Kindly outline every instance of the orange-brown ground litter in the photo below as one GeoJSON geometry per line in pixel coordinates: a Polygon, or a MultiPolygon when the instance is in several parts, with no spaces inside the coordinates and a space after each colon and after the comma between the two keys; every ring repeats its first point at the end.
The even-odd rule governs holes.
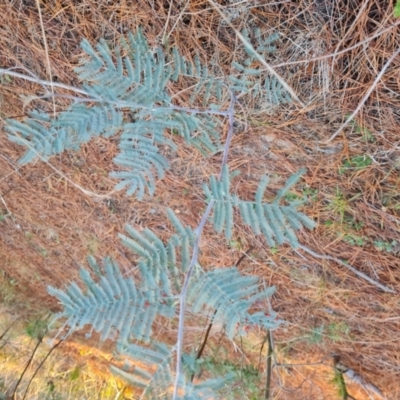
{"type": "MultiPolygon", "coordinates": [[[[300,233],[300,242],[317,253],[346,260],[357,269],[397,292],[385,293],[335,262],[314,257],[301,250],[295,251],[286,246],[270,250],[264,241],[239,224],[230,245],[207,224],[202,241],[200,262],[207,268],[233,266],[249,246],[254,248],[239,266],[247,274],[255,274],[277,289],[271,301],[272,307],[287,323],[273,333],[275,351],[281,364],[294,364],[275,368],[272,383],[272,399],[339,399],[333,382],[332,354],[339,355],[342,363],[382,390],[388,399],[400,399],[400,246],[400,144],[400,57],[395,58],[351,124],[332,140],[326,142],[358,105],[389,58],[400,45],[399,21],[392,17],[392,6],[377,0],[323,1],[282,2],[275,6],[254,6],[252,15],[258,23],[279,31],[282,38],[277,55],[267,60],[292,86],[305,105],[294,104],[277,108],[274,112],[253,111],[257,106],[248,100],[236,114],[240,125],[232,143],[229,166],[242,172],[233,185],[243,198],[252,199],[261,175],[267,172],[272,178],[268,194],[272,196],[288,177],[302,167],[308,169],[294,193],[311,193],[311,200],[302,210],[318,223],[317,229],[300,233]],[[354,157],[365,155],[372,159],[371,164],[359,169],[343,169],[354,157]],[[314,62],[299,62],[312,58],[314,62]]],[[[9,141],[3,128],[6,118],[20,119],[35,106],[51,111],[51,101],[35,101],[24,108],[23,96],[42,93],[39,85],[13,77],[0,83],[0,214],[0,265],[4,274],[18,282],[18,290],[29,300],[57,311],[57,304],[46,292],[47,285],[63,288],[68,282],[78,279],[79,268],[90,254],[99,258],[109,255],[117,259],[127,273],[132,270],[133,258],[119,242],[117,236],[126,224],[150,228],[162,238],[168,238],[173,230],[165,215],[166,207],[172,208],[184,224],[196,227],[204,210],[202,184],[219,171],[221,155],[206,159],[181,142],[165,178],[157,183],[156,195],[141,202],[113,190],[115,183],[109,176],[118,147],[115,139],[94,139],[77,153],[69,152],[50,159],[48,164],[40,161],[21,167],[16,162],[23,150],[9,141]],[[96,195],[84,194],[77,185],[96,195]]],[[[207,0],[177,2],[120,0],[112,2],[57,0],[40,2],[53,80],[72,85],[79,84],[72,70],[81,55],[80,40],[85,37],[93,43],[102,38],[115,42],[122,34],[141,26],[150,43],[160,43],[164,31],[189,59],[197,49],[205,61],[218,49],[222,70],[228,71],[237,40],[231,30],[221,23],[219,15],[207,0]]],[[[46,55],[36,1],[17,1],[0,4],[0,67],[24,67],[43,79],[49,79],[46,55]]],[[[358,384],[348,384],[349,393],[358,400],[371,398],[358,384]]],[[[187,98],[178,84],[169,88],[182,106],[187,98]]],[[[232,23],[239,29],[247,23],[240,18],[232,23]]],[[[57,100],[58,110],[67,104],[57,100]]],[[[257,357],[249,350],[250,361],[257,357]]],[[[166,325],[156,328],[164,332],[166,325]]]]}

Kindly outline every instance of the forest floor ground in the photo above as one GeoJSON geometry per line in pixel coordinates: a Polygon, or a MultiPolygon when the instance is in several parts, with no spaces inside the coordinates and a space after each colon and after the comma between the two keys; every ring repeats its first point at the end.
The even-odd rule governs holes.
{"type": "MultiPolygon", "coordinates": [[[[300,233],[300,243],[319,254],[341,259],[394,291],[386,293],[333,260],[315,257],[300,249],[295,251],[288,246],[271,249],[248,229],[237,225],[234,238],[228,243],[207,225],[202,242],[201,264],[211,267],[232,266],[246,253],[239,269],[263,278],[267,285],[276,285],[276,293],[271,300],[272,307],[287,324],[273,332],[274,350],[282,366],[274,370],[272,388],[273,399],[340,399],[333,378],[332,355],[339,356],[341,363],[381,390],[388,399],[400,399],[400,177],[400,56],[395,57],[379,81],[376,77],[400,45],[399,21],[392,17],[392,9],[377,0],[351,1],[301,1],[266,4],[246,3],[251,12],[233,22],[238,29],[245,27],[250,17],[260,26],[281,33],[277,54],[268,62],[287,80],[304,104],[294,103],[271,110],[249,103],[238,111],[239,128],[233,139],[229,166],[242,172],[237,184],[243,197],[252,198],[262,173],[271,175],[272,189],[278,189],[290,175],[304,167],[308,170],[291,195],[310,198],[301,210],[317,222],[316,229],[300,233]],[[329,139],[362,101],[362,106],[353,120],[333,140],[329,139]]],[[[21,148],[8,140],[4,126],[6,118],[21,119],[33,107],[48,107],[48,102],[27,103],[27,96],[41,93],[41,87],[34,83],[3,75],[0,79],[0,246],[1,296],[4,308],[11,315],[36,315],[34,310],[57,310],[57,304],[47,293],[48,284],[62,289],[68,282],[78,279],[79,265],[85,265],[87,255],[115,257],[127,271],[131,263],[117,237],[126,223],[151,229],[165,239],[172,233],[165,216],[166,207],[172,208],[184,224],[197,227],[203,207],[202,184],[218,171],[221,155],[206,159],[182,143],[164,179],[159,180],[154,198],[140,202],[119,192],[108,196],[116,182],[108,176],[118,147],[113,139],[96,138],[75,153],[68,152],[45,163],[39,161],[21,168],[16,162],[22,153],[21,148]],[[64,178],[82,187],[105,197],[88,196],[64,178]]],[[[111,2],[59,0],[38,2],[17,0],[0,2],[0,67],[16,67],[23,73],[25,68],[43,79],[49,79],[48,56],[53,81],[78,86],[73,69],[81,57],[80,40],[85,37],[93,43],[102,38],[115,42],[120,36],[141,26],[150,43],[159,44],[164,35],[190,59],[197,50],[205,61],[218,52],[222,69],[229,70],[232,55],[240,43],[222,22],[219,14],[207,0],[180,2],[171,1],[121,0],[111,2]],[[47,47],[43,40],[42,25],[45,29],[47,47]],[[38,11],[37,2],[42,10],[42,24],[38,11]]],[[[357,399],[380,398],[348,380],[348,392],[357,399]]],[[[80,350],[72,350],[74,342],[60,347],[75,354],[74,362],[85,364],[83,339],[80,350]]],[[[261,345],[255,337],[248,359],[253,360],[261,345]]],[[[185,106],[185,99],[178,84],[170,89],[185,106]]]]}

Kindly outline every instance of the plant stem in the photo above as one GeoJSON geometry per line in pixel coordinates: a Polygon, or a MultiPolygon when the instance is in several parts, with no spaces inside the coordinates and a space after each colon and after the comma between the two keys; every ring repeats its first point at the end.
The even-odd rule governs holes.
{"type": "MultiPolygon", "coordinates": [[[[215,200],[211,199],[201,220],[196,230],[196,239],[193,248],[192,258],[184,281],[180,295],[180,306],[179,315],[178,334],[176,346],[177,357],[176,366],[176,372],[173,395],[173,400],[177,400],[179,386],[182,373],[182,354],[184,330],[184,322],[186,303],[186,298],[190,280],[195,266],[198,260],[198,254],[200,245],[201,235],[205,225],[212,210],[215,200]]],[[[237,100],[234,94],[228,87],[231,95],[230,105],[227,111],[228,117],[228,132],[223,152],[220,172],[218,180],[222,179],[223,170],[228,158],[230,144],[233,136],[234,118],[234,107],[237,100]]]]}
{"type": "Polygon", "coordinates": [[[272,355],[273,351],[271,339],[271,334],[269,330],[267,333],[268,350],[267,353],[267,358],[266,385],[265,396],[265,400],[269,400],[270,398],[270,387],[271,383],[272,367],[272,355]]]}
{"type": "Polygon", "coordinates": [[[248,256],[248,252],[249,254],[254,248],[254,246],[250,246],[242,255],[239,259],[235,265],[237,268],[242,261],[243,261],[246,256],[248,256]]]}
{"type": "MultiPolygon", "coordinates": [[[[210,323],[208,327],[202,344],[200,348],[196,357],[196,360],[200,359],[204,350],[207,341],[213,324],[214,318],[218,310],[215,310],[210,323]]],[[[250,246],[243,254],[236,263],[235,266],[238,267],[239,265],[248,254],[249,252],[253,250],[254,246],[250,246]]],[[[192,383],[195,375],[195,373],[194,372],[191,377],[191,381],[192,383]]]]}
{"type": "MultiPolygon", "coordinates": [[[[213,324],[214,318],[218,310],[215,310],[210,323],[208,327],[202,344],[197,354],[196,359],[197,360],[201,358],[203,352],[207,342],[211,329],[213,324]]],[[[191,376],[190,382],[191,381],[192,383],[195,376],[195,373],[193,372],[191,376]]]]}
{"type": "Polygon", "coordinates": [[[35,354],[43,340],[44,336],[45,335],[38,337],[38,341],[24,369],[18,380],[16,385],[10,398],[16,400],[16,394],[18,387],[20,384],[26,372],[34,358],[35,354]]]}
{"type": "Polygon", "coordinates": [[[24,395],[22,399],[23,400],[25,400],[30,385],[36,375],[47,359],[53,351],[54,350],[63,342],[63,339],[61,339],[57,344],[53,346],[44,358],[35,371],[27,385],[24,395]]]}

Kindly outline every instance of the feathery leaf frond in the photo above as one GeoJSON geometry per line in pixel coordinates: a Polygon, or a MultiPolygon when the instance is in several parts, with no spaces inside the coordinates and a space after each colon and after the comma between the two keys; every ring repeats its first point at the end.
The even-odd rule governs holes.
{"type": "MultiPolygon", "coordinates": [[[[118,351],[125,359],[125,364],[123,369],[111,366],[111,371],[133,385],[144,389],[140,399],[163,399],[167,400],[171,399],[174,380],[172,371],[173,355],[174,351],[162,343],[152,342],[150,347],[145,347],[135,344],[118,344],[118,351]],[[134,361],[144,367],[134,366],[134,361]]],[[[189,381],[181,380],[178,392],[177,400],[211,400],[216,398],[215,390],[221,389],[230,378],[229,376],[206,380],[198,384],[194,384],[189,381]]]]}
{"type": "MultiPolygon", "coordinates": [[[[257,300],[265,299],[273,294],[275,288],[261,289],[259,280],[256,276],[246,277],[242,276],[235,267],[208,271],[204,271],[198,264],[189,286],[187,301],[194,313],[199,313],[206,307],[211,307],[217,311],[214,319],[226,325],[228,334],[232,338],[237,330],[237,326],[242,327],[258,326],[268,329],[278,326],[279,322],[275,320],[275,316],[267,316],[259,314],[250,314],[250,309],[257,300]]],[[[152,231],[147,228],[140,232],[128,225],[126,229],[130,237],[119,235],[124,245],[140,256],[140,262],[147,271],[151,271],[155,284],[162,287],[162,293],[169,297],[180,293],[183,280],[183,272],[186,272],[189,262],[190,249],[194,241],[194,235],[191,229],[184,228],[173,212],[168,209],[168,215],[178,233],[170,238],[166,246],[152,231]],[[181,264],[178,268],[176,257],[176,248],[178,248],[181,256],[181,264]]]]}
{"type": "Polygon", "coordinates": [[[88,142],[94,136],[102,136],[107,137],[114,134],[119,130],[122,123],[122,114],[114,108],[107,105],[98,105],[91,107],[81,104],[73,104],[68,110],[60,114],[58,118],[54,120],[47,114],[34,111],[30,114],[30,118],[25,119],[24,123],[14,120],[7,120],[7,124],[6,129],[10,132],[9,139],[11,141],[24,146],[28,149],[24,156],[19,159],[19,163],[23,165],[32,161],[39,155],[46,159],[53,155],[62,153],[65,150],[77,150],[81,144],[88,142]]]}
{"type": "MultiPolygon", "coordinates": [[[[138,263],[141,278],[139,285],[131,277],[124,278],[116,263],[109,259],[105,259],[104,264],[106,275],[100,273],[99,282],[95,282],[86,270],[81,269],[81,277],[87,289],[86,294],[74,283],[64,292],[50,287],[48,292],[59,299],[66,309],[55,318],[66,318],[71,331],[83,328],[86,324],[92,324],[94,330],[101,333],[101,339],[104,340],[119,332],[120,340],[127,341],[131,336],[145,341],[149,339],[154,318],[158,315],[174,317],[176,296],[180,294],[185,274],[189,265],[191,250],[195,238],[192,230],[183,226],[170,209],[168,214],[177,231],[168,241],[166,245],[148,228],[140,232],[131,226],[125,227],[129,236],[119,235],[124,245],[140,257],[138,263]],[[180,262],[177,261],[177,252],[180,256],[180,262]]],[[[238,327],[258,325],[267,328],[275,327],[279,323],[272,317],[249,313],[254,303],[271,295],[274,289],[261,290],[258,277],[243,277],[235,268],[221,269],[206,272],[198,265],[188,290],[188,304],[196,314],[206,307],[211,307],[218,311],[214,317],[227,326],[229,336],[233,337],[238,327]]],[[[92,257],[89,262],[98,276],[100,268],[92,257]]]]}
{"type": "MultiPolygon", "coordinates": [[[[195,240],[195,234],[191,228],[183,226],[172,210],[168,210],[168,216],[176,231],[165,244],[148,227],[140,232],[132,226],[126,226],[127,236],[120,235],[123,244],[139,256],[138,267],[140,274],[140,283],[130,277],[124,277],[115,262],[110,259],[105,259],[103,265],[104,274],[93,257],[89,257],[89,262],[97,277],[96,282],[85,269],[81,269],[81,277],[86,289],[84,293],[76,283],[72,283],[65,292],[51,287],[48,288],[49,293],[59,300],[64,309],[54,319],[66,319],[65,325],[70,327],[67,335],[87,325],[92,325],[92,329],[100,333],[102,341],[111,338],[119,341],[119,350],[124,357],[137,360],[146,366],[132,368],[130,363],[127,369],[112,367],[113,372],[135,385],[144,389],[143,398],[162,398],[169,399],[173,385],[172,372],[172,352],[165,345],[155,344],[145,347],[136,344],[132,344],[132,340],[149,341],[153,324],[158,315],[170,318],[176,317],[175,309],[190,261],[190,256],[195,240]]],[[[252,308],[261,301],[272,295],[274,288],[263,289],[257,276],[242,276],[236,267],[206,271],[196,264],[187,292],[188,311],[200,315],[204,314],[205,308],[210,307],[215,310],[214,320],[225,325],[228,337],[233,338],[236,333],[243,334],[251,327],[274,328],[281,322],[275,319],[275,315],[269,315],[263,312],[253,312],[252,308]]],[[[182,377],[178,392],[181,399],[215,399],[214,390],[218,390],[229,378],[223,377],[206,381],[196,386],[182,377]]]]}
{"type": "Polygon", "coordinates": [[[231,89],[246,94],[250,94],[260,105],[265,103],[271,105],[278,105],[292,102],[290,95],[275,76],[269,76],[257,66],[257,60],[255,52],[265,57],[276,51],[276,46],[272,45],[279,38],[279,34],[275,33],[270,35],[266,35],[262,33],[261,29],[256,28],[251,31],[245,29],[241,32],[246,41],[253,46],[244,45],[244,51],[246,54],[242,63],[235,61],[232,62],[232,69],[237,71],[228,78],[232,85],[231,89]]]}
{"type": "Polygon", "coordinates": [[[149,274],[145,269],[141,269],[142,275],[142,283],[138,288],[131,277],[124,279],[117,264],[110,259],[104,259],[104,267],[106,274],[101,276],[99,282],[95,282],[88,271],[82,268],[80,272],[81,278],[87,289],[86,294],[73,282],[65,292],[52,287],[48,287],[48,292],[59,300],[64,307],[64,311],[56,315],[54,319],[67,318],[66,325],[70,327],[68,335],[72,332],[81,329],[86,325],[92,325],[93,329],[101,334],[101,340],[118,337],[122,341],[127,341],[133,337],[145,341],[149,340],[151,335],[151,328],[156,315],[162,315],[169,317],[174,317],[174,308],[168,305],[166,301],[160,301],[161,294],[158,286],[149,284],[149,274]]]}
{"type": "Polygon", "coordinates": [[[190,261],[190,256],[195,239],[193,231],[189,227],[184,228],[172,210],[168,210],[168,216],[178,233],[171,236],[166,245],[150,230],[147,228],[140,232],[133,227],[128,225],[125,227],[129,236],[118,234],[123,244],[129,249],[140,256],[140,262],[145,266],[146,270],[151,272],[153,278],[156,284],[162,288],[164,296],[172,296],[174,291],[179,293],[183,279],[183,274],[187,271],[190,261]],[[179,253],[180,261],[176,260],[179,253]]]}
{"type": "Polygon", "coordinates": [[[125,360],[124,370],[111,365],[111,371],[115,374],[120,376],[126,381],[137,387],[145,389],[141,397],[143,399],[171,399],[171,388],[173,384],[173,376],[171,368],[172,356],[172,351],[165,344],[161,343],[152,342],[150,347],[145,347],[135,344],[129,344],[119,343],[117,350],[124,357],[130,357],[125,360]],[[137,361],[146,368],[135,366],[132,371],[132,363],[129,359],[137,361]]]}
{"type": "Polygon", "coordinates": [[[271,287],[265,290],[261,289],[260,285],[259,278],[255,276],[242,276],[236,267],[224,268],[205,272],[199,268],[189,287],[187,300],[192,308],[192,312],[197,313],[205,307],[212,307],[216,312],[214,320],[219,321],[226,325],[227,336],[232,339],[237,332],[239,326],[239,335],[247,327],[259,326],[265,329],[269,329],[277,327],[281,321],[276,320],[274,314],[273,316],[262,313],[258,313],[250,314],[250,310],[256,301],[265,299],[273,294],[275,288],[271,287]]]}
{"type": "Polygon", "coordinates": [[[27,152],[20,160],[21,164],[28,163],[39,155],[46,158],[69,149],[75,150],[95,136],[109,137],[121,131],[120,154],[113,160],[122,170],[112,172],[110,176],[122,180],[116,185],[117,190],[126,188],[128,196],[135,194],[141,200],[145,192],[154,195],[156,180],[162,178],[169,162],[159,153],[158,145],[168,145],[175,150],[175,145],[166,135],[167,130],[183,137],[187,144],[194,146],[205,156],[218,152],[221,148],[219,131],[221,126],[221,121],[213,115],[191,113],[174,109],[167,88],[167,83],[183,74],[187,75],[191,71],[191,77],[200,80],[194,91],[203,93],[206,87],[206,98],[210,97],[214,86],[220,89],[221,83],[212,78],[208,79],[210,73],[199,61],[194,68],[174,48],[172,60],[160,47],[154,50],[150,49],[140,29],[134,34],[129,34],[128,41],[122,39],[121,44],[112,50],[103,39],[94,47],[86,40],[82,41],[81,46],[86,56],[75,70],[82,82],[84,90],[92,97],[95,105],[91,106],[78,102],[72,104],[55,119],[50,114],[34,112],[23,123],[15,120],[8,120],[9,140],[29,148],[27,152]],[[127,121],[121,109],[128,109],[134,121],[127,121]]]}
{"type": "Polygon", "coordinates": [[[301,170],[290,178],[287,182],[284,188],[279,191],[276,197],[271,204],[262,202],[264,192],[268,184],[268,177],[264,176],[261,180],[255,196],[255,201],[244,201],[230,194],[230,178],[228,168],[229,167],[225,166],[221,181],[217,181],[213,175],[210,180],[210,187],[205,184],[204,189],[207,197],[215,199],[215,204],[212,219],[215,228],[218,233],[225,231],[226,238],[230,239],[232,234],[233,220],[233,206],[238,207],[244,224],[251,227],[254,233],[258,235],[262,233],[270,247],[288,242],[293,248],[297,248],[299,244],[295,232],[304,226],[310,229],[314,228],[315,224],[312,220],[298,210],[299,202],[294,202],[287,205],[280,205],[279,202],[296,182],[305,171],[301,170]]]}

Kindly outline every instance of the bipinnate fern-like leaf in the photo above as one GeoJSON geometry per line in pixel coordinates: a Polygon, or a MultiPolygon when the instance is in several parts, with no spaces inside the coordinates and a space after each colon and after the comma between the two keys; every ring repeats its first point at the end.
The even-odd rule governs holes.
{"type": "Polygon", "coordinates": [[[257,64],[256,52],[265,58],[270,54],[276,52],[276,46],[272,45],[279,39],[279,34],[263,34],[260,28],[254,28],[251,30],[244,29],[241,33],[251,47],[245,44],[244,47],[245,56],[243,56],[243,62],[233,61],[232,68],[235,72],[230,75],[228,79],[231,83],[231,89],[246,94],[250,94],[253,100],[261,107],[265,103],[271,105],[277,105],[291,102],[291,96],[276,77],[266,74],[257,64]]]}
{"type": "MultiPolygon", "coordinates": [[[[104,273],[93,257],[89,257],[89,263],[98,279],[93,279],[87,270],[81,268],[81,279],[87,290],[83,291],[76,283],[72,283],[65,292],[52,287],[48,289],[49,293],[57,298],[63,307],[63,311],[57,314],[53,320],[65,319],[65,326],[70,327],[67,335],[88,325],[92,326],[91,331],[99,332],[102,341],[110,338],[118,341],[121,354],[125,357],[136,360],[148,367],[128,366],[128,369],[112,368],[114,372],[135,385],[144,388],[143,398],[155,399],[161,398],[170,399],[171,390],[173,386],[172,371],[173,360],[171,350],[164,345],[154,344],[144,347],[137,344],[131,344],[133,340],[150,341],[152,326],[157,316],[172,318],[176,317],[177,298],[181,294],[183,282],[190,263],[190,256],[196,235],[190,227],[184,227],[172,211],[168,209],[168,217],[177,232],[165,243],[148,228],[140,231],[130,226],[125,227],[128,235],[120,235],[123,244],[139,257],[137,264],[141,278],[124,277],[117,264],[109,258],[105,259],[103,265],[104,273]]],[[[267,329],[275,328],[280,322],[272,315],[262,311],[256,312],[253,308],[273,293],[274,288],[263,289],[257,276],[242,276],[236,267],[205,271],[198,263],[194,269],[187,293],[187,310],[193,314],[203,315],[206,308],[212,307],[215,311],[214,320],[225,325],[228,337],[233,338],[236,333],[245,334],[250,327],[258,326],[267,329]]],[[[228,377],[209,380],[196,386],[182,377],[179,388],[179,399],[216,399],[214,391],[223,385],[228,377]]]]}
{"type": "Polygon", "coordinates": [[[295,185],[305,170],[301,170],[290,178],[271,203],[266,203],[262,202],[264,193],[269,181],[266,175],[261,180],[255,196],[255,201],[245,201],[240,199],[236,196],[230,194],[230,177],[228,167],[225,166],[223,172],[221,181],[217,181],[214,176],[211,177],[210,186],[204,184],[204,189],[207,197],[215,199],[215,204],[212,219],[215,228],[218,233],[225,231],[226,238],[230,239],[232,235],[233,223],[233,207],[237,207],[245,225],[250,226],[255,234],[263,234],[269,246],[273,247],[288,242],[293,248],[297,248],[299,244],[295,231],[300,229],[304,226],[310,229],[315,228],[315,222],[296,209],[303,203],[299,202],[293,202],[288,205],[280,205],[279,203],[284,197],[293,185],[295,185]]]}
{"type": "MultiPolygon", "coordinates": [[[[252,307],[257,301],[264,300],[274,292],[274,288],[262,289],[259,280],[256,276],[242,276],[236,267],[205,271],[201,266],[197,265],[188,290],[187,302],[194,313],[199,313],[206,307],[212,307],[216,312],[214,319],[226,326],[227,334],[231,339],[238,332],[237,328],[260,326],[266,329],[270,329],[279,325],[280,321],[275,320],[275,316],[267,315],[260,313],[250,313],[252,307]]],[[[155,282],[162,289],[162,296],[169,297],[180,293],[183,278],[189,264],[189,256],[194,240],[194,232],[189,228],[184,228],[173,212],[168,209],[168,215],[178,233],[170,238],[166,246],[150,229],[146,228],[140,232],[130,226],[125,227],[130,236],[119,235],[124,245],[140,256],[139,266],[151,272],[155,282]],[[180,265],[177,263],[177,249],[181,259],[180,265]]]]}
{"type": "Polygon", "coordinates": [[[170,99],[165,89],[170,77],[168,71],[165,67],[165,57],[163,53],[151,51],[140,29],[135,34],[129,33],[129,46],[123,39],[122,44],[129,55],[122,57],[120,46],[116,46],[113,53],[107,43],[101,39],[94,49],[86,39],[81,42],[81,47],[89,57],[82,59],[80,67],[74,68],[80,79],[84,82],[83,88],[93,96],[113,102],[117,100],[127,102],[131,102],[142,107],[150,107],[156,102],[169,103],[170,99]]]}
{"type": "Polygon", "coordinates": [[[181,74],[185,75],[192,72],[194,78],[202,79],[209,74],[207,68],[200,64],[196,67],[189,69],[189,63],[180,54],[175,47],[172,51],[173,56],[170,61],[160,47],[155,50],[150,49],[140,29],[135,34],[129,33],[129,44],[122,38],[122,47],[128,55],[122,58],[118,45],[115,50],[115,64],[113,60],[113,54],[105,41],[100,41],[95,51],[87,41],[82,41],[82,48],[90,56],[76,70],[82,80],[91,83],[85,85],[85,89],[94,95],[110,101],[121,101],[130,106],[132,111],[141,111],[136,114],[137,121],[129,126],[123,137],[137,138],[136,134],[146,135],[152,127],[156,132],[152,132],[155,141],[162,143],[165,129],[170,129],[182,136],[188,144],[192,144],[204,154],[213,154],[220,149],[218,129],[220,124],[218,119],[205,115],[194,115],[189,113],[179,112],[167,108],[171,105],[171,98],[167,93],[166,86],[169,81],[175,81],[181,74]],[[160,104],[165,107],[154,107],[155,103],[160,104]],[[217,146],[212,141],[218,141],[217,146]]]}
{"type": "Polygon", "coordinates": [[[190,228],[184,228],[173,212],[169,211],[170,218],[178,233],[172,236],[166,246],[151,230],[147,229],[140,232],[130,226],[125,227],[130,236],[120,235],[123,244],[135,253],[140,256],[138,263],[140,274],[139,284],[131,277],[124,278],[118,266],[112,259],[104,259],[105,276],[93,258],[89,258],[89,263],[100,280],[95,282],[88,271],[82,268],[80,274],[87,291],[83,292],[76,283],[72,283],[65,292],[52,287],[48,288],[49,293],[59,300],[64,310],[55,316],[54,321],[61,319],[66,319],[65,325],[69,327],[69,333],[82,328],[86,325],[92,325],[93,329],[101,334],[101,340],[118,337],[121,341],[125,342],[132,338],[140,340],[149,340],[154,319],[159,315],[173,318],[175,311],[175,303],[173,298],[181,289],[181,285],[184,272],[188,269],[191,247],[195,238],[190,228]],[[180,262],[177,261],[177,251],[180,255],[180,262]]]}
{"type": "MultiPolygon", "coordinates": [[[[183,226],[173,212],[169,210],[168,215],[177,232],[164,244],[148,227],[140,232],[131,226],[125,227],[129,236],[120,235],[123,244],[139,256],[138,265],[141,277],[139,285],[130,277],[124,279],[116,264],[108,258],[104,263],[106,275],[99,274],[99,282],[94,282],[86,270],[81,269],[81,277],[88,290],[84,294],[74,282],[65,292],[49,287],[49,293],[58,298],[65,308],[56,318],[66,318],[71,331],[82,328],[88,324],[92,324],[95,331],[100,332],[102,341],[119,331],[121,341],[133,337],[143,340],[149,340],[152,324],[157,315],[173,316],[175,311],[176,296],[180,294],[185,275],[190,262],[190,256],[195,237],[191,229],[183,226]]],[[[262,289],[257,277],[242,276],[235,267],[208,271],[197,265],[188,290],[188,304],[193,313],[201,313],[205,307],[211,307],[216,310],[215,320],[225,325],[231,338],[244,327],[259,326],[268,329],[276,326],[281,322],[274,320],[275,316],[251,312],[253,305],[271,295],[275,289],[262,289]]],[[[100,268],[92,258],[89,263],[98,275],[100,268]]]]}
{"type": "Polygon", "coordinates": [[[101,105],[96,105],[89,107],[83,104],[78,103],[70,106],[66,112],[60,113],[57,119],[53,122],[53,126],[57,128],[63,128],[70,132],[70,137],[75,140],[73,149],[78,149],[80,144],[88,142],[93,136],[100,136],[109,137],[115,135],[119,131],[122,124],[122,112],[107,104],[101,105]]]}
{"type": "Polygon", "coordinates": [[[281,322],[275,318],[275,316],[264,312],[250,313],[252,306],[259,301],[266,300],[266,298],[272,295],[275,289],[274,286],[264,290],[260,284],[258,276],[242,276],[235,266],[230,268],[223,268],[205,272],[199,268],[189,287],[187,300],[192,308],[192,312],[197,313],[205,307],[212,307],[216,312],[213,320],[221,322],[225,325],[227,336],[232,339],[236,333],[242,333],[247,329],[257,326],[266,329],[276,328],[281,322]]]}
{"type": "Polygon", "coordinates": [[[82,82],[83,89],[91,99],[93,104],[89,105],[87,99],[83,102],[78,99],[55,118],[50,114],[34,112],[24,122],[8,120],[9,139],[29,149],[19,163],[28,163],[38,156],[46,159],[67,149],[77,150],[82,143],[86,143],[93,137],[101,135],[107,138],[121,131],[120,153],[114,160],[120,170],[112,172],[111,176],[121,180],[116,189],[127,189],[127,194],[143,198],[145,192],[154,194],[156,180],[162,178],[168,166],[167,160],[159,152],[159,145],[175,148],[174,144],[166,135],[167,131],[182,136],[187,144],[194,146],[206,157],[221,150],[220,135],[221,120],[212,115],[186,111],[173,105],[167,86],[169,82],[177,80],[182,75],[198,81],[192,90],[194,98],[200,95],[206,104],[211,96],[221,99],[222,82],[214,77],[196,56],[194,65],[187,61],[175,47],[171,54],[165,54],[161,47],[154,49],[150,48],[140,28],[135,34],[131,34],[112,50],[103,39],[94,47],[86,40],[82,41],[81,46],[86,55],[75,70],[82,82]]]}
{"type": "MultiPolygon", "coordinates": [[[[87,289],[85,293],[73,282],[65,292],[52,287],[48,287],[48,292],[59,300],[65,309],[56,315],[54,320],[66,318],[65,326],[69,326],[69,333],[81,329],[86,325],[91,325],[93,330],[100,333],[102,341],[117,337],[124,342],[133,338],[146,341],[150,339],[153,321],[158,314],[168,317],[174,317],[174,308],[168,305],[166,301],[160,299],[160,289],[149,276],[150,275],[145,269],[141,269],[142,275],[142,284],[138,287],[131,277],[124,278],[117,264],[110,259],[104,259],[105,275],[101,275],[99,281],[95,282],[88,271],[82,268],[80,272],[81,278],[87,289]]],[[[95,265],[97,272],[99,267],[95,265]]]]}
{"type": "Polygon", "coordinates": [[[88,107],[82,104],[72,104],[67,111],[59,114],[58,118],[53,119],[47,114],[34,111],[30,113],[30,118],[25,119],[24,123],[14,120],[7,120],[6,129],[10,132],[9,139],[10,140],[27,148],[26,153],[19,159],[19,163],[22,165],[30,162],[39,155],[46,159],[53,155],[62,153],[65,150],[77,150],[81,144],[88,142],[93,136],[102,136],[107,137],[113,135],[118,132],[122,123],[122,113],[109,105],[96,105],[92,107],[88,107]]]}
{"type": "Polygon", "coordinates": [[[121,140],[120,145],[121,152],[114,158],[114,163],[125,170],[111,172],[110,176],[121,180],[115,187],[118,191],[127,187],[127,195],[135,194],[140,201],[142,199],[146,190],[152,195],[154,195],[156,178],[163,178],[165,170],[169,168],[169,164],[165,157],[158,153],[158,147],[153,145],[153,140],[143,136],[136,140],[121,140]]]}
{"type": "Polygon", "coordinates": [[[163,295],[172,297],[174,293],[179,293],[181,287],[183,275],[189,267],[191,250],[195,239],[194,234],[191,228],[183,226],[172,210],[167,209],[168,216],[174,227],[178,233],[171,236],[166,245],[149,229],[147,228],[139,232],[133,227],[128,225],[125,227],[129,236],[118,234],[123,244],[129,249],[141,257],[139,263],[148,271],[150,271],[156,285],[159,285],[163,295]],[[180,259],[178,260],[178,254],[180,259]]]}
{"type": "MultiPolygon", "coordinates": [[[[88,41],[83,40],[81,46],[86,55],[75,70],[83,83],[83,88],[93,101],[92,106],[77,100],[56,117],[45,113],[33,112],[24,122],[8,120],[9,139],[29,149],[20,160],[21,164],[28,163],[38,156],[46,158],[69,149],[75,150],[95,136],[109,137],[121,131],[120,153],[114,160],[120,170],[112,172],[111,176],[120,180],[115,189],[126,189],[128,195],[135,195],[141,200],[145,192],[154,195],[156,180],[162,178],[168,166],[167,160],[159,152],[159,145],[167,145],[175,149],[174,143],[165,135],[167,131],[182,136],[187,143],[195,147],[205,156],[216,153],[221,149],[220,136],[221,121],[215,116],[206,113],[188,112],[173,105],[166,85],[182,76],[198,81],[192,88],[191,103],[196,104],[197,98],[202,98],[205,107],[211,98],[221,102],[224,82],[220,79],[215,78],[209,68],[201,63],[197,55],[193,64],[188,61],[174,47],[171,54],[165,54],[161,47],[151,50],[140,28],[135,34],[131,34],[112,50],[103,39],[93,48],[88,41]],[[127,121],[123,110],[128,110],[133,121],[127,121]]],[[[233,62],[233,66],[240,75],[230,75],[231,90],[247,93],[271,103],[285,102],[289,100],[284,89],[274,77],[265,77],[261,70],[252,66],[254,55],[245,45],[246,56],[244,63],[233,62]]],[[[272,42],[277,39],[276,35],[264,37],[257,29],[251,34],[260,53],[268,53],[274,50],[272,42]]],[[[250,40],[249,32],[243,34],[250,40]]]]}
{"type": "MultiPolygon", "coordinates": [[[[111,370],[115,375],[119,376],[132,385],[139,388],[143,388],[143,392],[140,398],[149,400],[160,399],[170,400],[172,396],[174,381],[172,369],[173,367],[173,350],[163,343],[151,342],[151,346],[145,347],[135,344],[125,344],[119,343],[118,347],[118,351],[125,359],[125,364],[122,369],[111,365],[111,370]]],[[[221,389],[231,376],[226,376],[213,379],[206,380],[198,384],[194,384],[186,380],[182,377],[178,390],[178,400],[199,400],[216,399],[216,390],[221,389]]]]}
{"type": "Polygon", "coordinates": [[[173,374],[171,369],[172,357],[172,351],[168,346],[162,343],[152,342],[151,346],[145,347],[135,344],[128,344],[120,342],[117,349],[120,354],[125,358],[125,364],[123,369],[111,365],[111,371],[115,374],[121,377],[126,381],[136,387],[144,389],[141,399],[171,399],[171,389],[173,386],[173,374]],[[132,360],[137,361],[140,366],[133,366],[132,360]]]}

